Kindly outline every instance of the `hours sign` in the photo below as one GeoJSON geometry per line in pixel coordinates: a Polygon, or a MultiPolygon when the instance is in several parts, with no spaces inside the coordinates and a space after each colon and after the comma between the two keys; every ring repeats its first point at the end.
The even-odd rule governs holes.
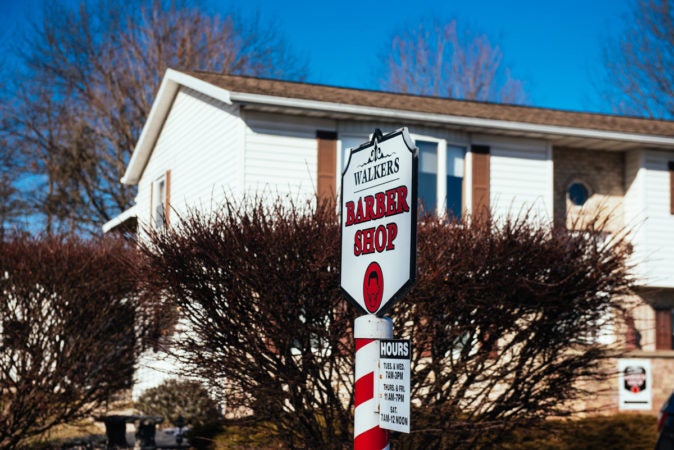
{"type": "Polygon", "coordinates": [[[376,130],[371,141],[351,150],[342,178],[341,213],[341,287],[347,298],[365,313],[382,315],[414,284],[416,273],[417,169],[418,163],[418,153],[406,127],[385,135],[376,130]]]}

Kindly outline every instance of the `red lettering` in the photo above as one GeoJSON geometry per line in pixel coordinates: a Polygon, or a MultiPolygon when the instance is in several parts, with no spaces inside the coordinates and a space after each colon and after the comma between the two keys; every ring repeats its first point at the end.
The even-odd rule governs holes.
{"type": "Polygon", "coordinates": [[[378,253],[380,253],[384,251],[386,247],[387,240],[387,236],[386,229],[383,225],[379,225],[376,230],[376,233],[374,241],[375,248],[378,253]]]}
{"type": "Polygon", "coordinates": [[[397,193],[398,207],[396,213],[409,212],[409,207],[406,200],[408,190],[406,186],[403,185],[396,188],[397,193]]]}
{"type": "Polygon", "coordinates": [[[398,230],[397,223],[393,222],[386,225],[387,233],[387,239],[388,245],[387,243],[386,249],[387,251],[395,249],[395,246],[393,242],[397,236],[398,230]]]}
{"type": "Polygon", "coordinates": [[[347,218],[345,226],[349,226],[354,224],[355,220],[354,208],[355,206],[353,201],[346,202],[347,218]]]}
{"type": "Polygon", "coordinates": [[[349,226],[403,213],[411,211],[407,200],[408,188],[404,185],[389,190],[358,198],[357,204],[352,201],[345,202],[346,212],[346,221],[345,226],[349,226]]]}
{"type": "Polygon", "coordinates": [[[374,248],[373,241],[375,228],[370,228],[362,230],[363,234],[363,249],[362,254],[367,254],[374,253],[374,248]]]}
{"type": "Polygon", "coordinates": [[[393,222],[388,224],[356,231],[354,237],[354,255],[359,256],[363,254],[370,254],[375,252],[380,253],[395,249],[394,241],[398,233],[397,223],[393,222]]]}
{"type": "Polygon", "coordinates": [[[386,191],[387,204],[386,207],[386,214],[387,216],[396,214],[396,189],[393,189],[386,191]]]}
{"type": "Polygon", "coordinates": [[[365,219],[364,221],[374,220],[375,219],[375,215],[373,207],[374,205],[374,197],[372,196],[368,196],[366,197],[365,198],[365,219]]]}
{"type": "Polygon", "coordinates": [[[376,214],[377,214],[376,218],[378,219],[385,216],[386,212],[386,198],[384,192],[380,192],[375,194],[376,202],[376,214]]]}
{"type": "Polygon", "coordinates": [[[358,203],[356,214],[356,220],[355,218],[356,223],[361,223],[365,221],[364,217],[363,216],[363,211],[362,198],[359,198],[358,203]]]}
{"type": "Polygon", "coordinates": [[[362,232],[363,231],[359,230],[355,232],[354,243],[354,255],[359,257],[362,252],[362,232]]]}

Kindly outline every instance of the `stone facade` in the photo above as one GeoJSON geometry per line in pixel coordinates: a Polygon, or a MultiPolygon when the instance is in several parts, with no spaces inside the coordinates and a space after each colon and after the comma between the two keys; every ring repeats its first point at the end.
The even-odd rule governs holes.
{"type": "MultiPolygon", "coordinates": [[[[583,229],[595,218],[606,222],[605,231],[612,233],[621,231],[625,225],[624,210],[625,182],[625,154],[621,152],[598,151],[583,149],[555,147],[553,151],[554,177],[554,218],[556,223],[571,229],[583,229]],[[569,197],[568,188],[574,182],[584,183],[590,194],[584,205],[576,206],[569,197]]],[[[624,348],[624,358],[642,358],[651,360],[652,380],[652,409],[637,412],[655,414],[674,389],[674,350],[656,350],[655,315],[654,306],[664,302],[660,297],[666,298],[670,303],[673,297],[668,290],[657,295],[647,292],[639,292],[633,296],[625,299],[624,304],[629,314],[620,320],[623,324],[617,332],[616,344],[624,348]],[[623,319],[631,321],[629,326],[623,319]]],[[[619,408],[617,368],[619,363],[615,360],[614,367],[606,367],[609,372],[615,371],[615,375],[605,382],[594,385],[588,390],[597,394],[576,405],[582,410],[597,410],[606,413],[618,412],[619,408]]]]}
{"type": "Polygon", "coordinates": [[[554,218],[556,223],[565,224],[570,229],[582,229],[596,216],[600,221],[608,220],[606,231],[616,232],[624,226],[624,220],[623,201],[625,189],[624,179],[625,169],[624,154],[620,152],[594,151],[593,150],[555,147],[553,151],[554,177],[554,218]],[[581,182],[588,188],[589,198],[583,206],[577,206],[572,203],[567,192],[568,187],[575,182],[581,182]]]}

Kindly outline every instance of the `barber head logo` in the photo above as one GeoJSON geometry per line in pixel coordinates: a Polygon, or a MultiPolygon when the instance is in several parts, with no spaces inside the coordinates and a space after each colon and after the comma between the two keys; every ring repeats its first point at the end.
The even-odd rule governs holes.
{"type": "Polygon", "coordinates": [[[363,283],[363,295],[366,308],[368,312],[373,313],[377,311],[380,307],[383,295],[384,287],[384,280],[381,268],[377,262],[370,263],[365,272],[363,283]]]}

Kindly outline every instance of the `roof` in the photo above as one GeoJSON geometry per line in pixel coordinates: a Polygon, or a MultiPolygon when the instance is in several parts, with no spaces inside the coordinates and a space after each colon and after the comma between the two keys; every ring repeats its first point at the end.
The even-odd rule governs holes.
{"type": "Polygon", "coordinates": [[[400,110],[437,114],[450,114],[455,116],[558,126],[674,137],[674,122],[670,121],[602,114],[569,111],[514,105],[461,100],[377,91],[343,88],[314,84],[225,75],[205,72],[185,72],[194,77],[229,91],[271,96],[281,96],[289,98],[400,110]]]}
{"type": "Polygon", "coordinates": [[[117,229],[130,229],[135,230],[138,213],[137,212],[137,205],[133,205],[106,223],[102,227],[102,231],[105,233],[117,229]]]}
{"type": "Polygon", "coordinates": [[[315,84],[226,75],[207,72],[181,72],[170,69],[165,74],[157,96],[122,180],[126,184],[136,184],[140,178],[179,88],[183,85],[227,104],[239,104],[250,108],[294,114],[307,114],[338,118],[363,118],[395,122],[398,127],[413,123],[446,127],[471,133],[494,134],[545,139],[557,146],[563,146],[612,150],[623,150],[646,147],[674,149],[674,122],[670,121],[550,109],[534,107],[461,100],[328,86],[315,84]]]}

